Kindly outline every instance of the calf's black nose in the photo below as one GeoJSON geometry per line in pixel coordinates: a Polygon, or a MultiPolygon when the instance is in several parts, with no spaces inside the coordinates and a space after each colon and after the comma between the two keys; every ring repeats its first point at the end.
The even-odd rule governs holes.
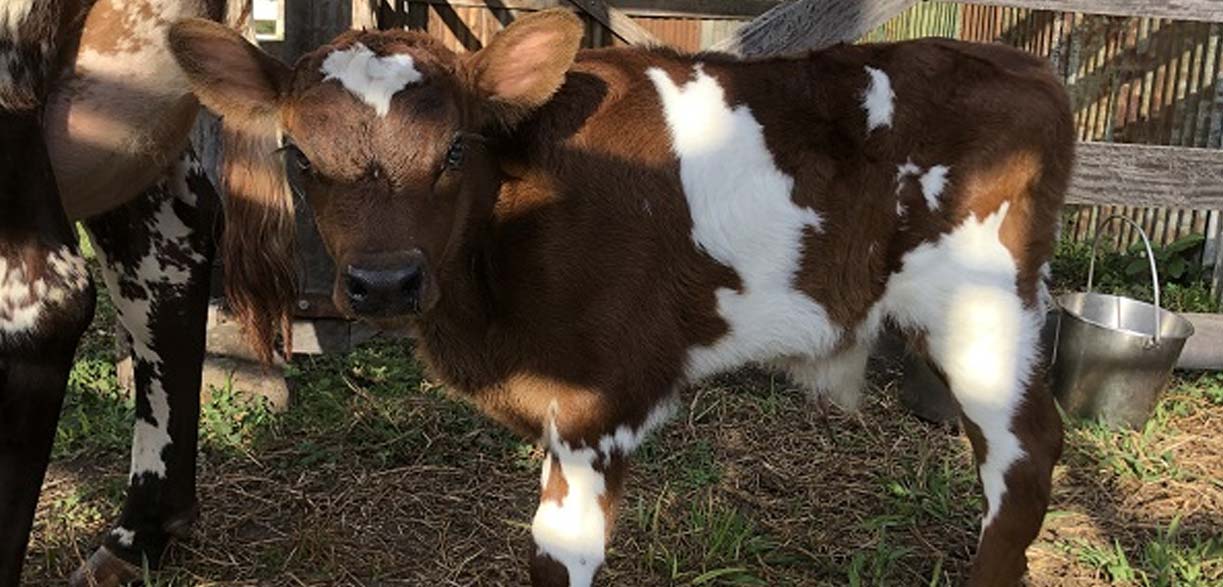
{"type": "Polygon", "coordinates": [[[418,312],[422,283],[422,272],[419,262],[387,268],[371,268],[349,265],[346,269],[343,278],[345,292],[351,309],[357,316],[380,317],[393,317],[418,312]]]}

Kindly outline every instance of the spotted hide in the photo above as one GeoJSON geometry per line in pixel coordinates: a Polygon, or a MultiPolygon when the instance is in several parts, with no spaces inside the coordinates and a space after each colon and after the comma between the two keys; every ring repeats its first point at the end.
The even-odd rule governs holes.
{"type": "MultiPolygon", "coordinates": [[[[286,67],[221,27],[198,21],[179,23],[171,33],[172,46],[201,101],[252,140],[280,141],[287,166],[245,196],[264,210],[291,213],[286,176],[306,196],[338,269],[333,293],[336,305],[374,324],[413,328],[419,354],[435,376],[495,419],[547,448],[529,566],[533,585],[585,587],[597,581],[633,450],[672,413],[678,390],[705,377],[753,362],[780,365],[818,399],[856,408],[866,359],[881,327],[893,323],[923,351],[954,391],[976,453],[986,506],[970,586],[1013,586],[1025,571],[1025,551],[1042,522],[1063,433],[1043,377],[1037,336],[1045,312],[1040,267],[1049,260],[1075,142],[1066,92],[1041,60],[1013,49],[932,39],[898,44],[839,46],[803,55],[758,60],[640,48],[578,51],[582,24],[566,11],[548,11],[520,18],[473,55],[456,55],[425,35],[411,32],[351,32],[286,67]]],[[[245,255],[253,280],[236,286],[257,293],[284,268],[282,259],[245,255]]],[[[288,308],[270,299],[268,315],[247,315],[255,323],[279,321],[288,308]]],[[[275,223],[263,217],[236,229],[259,233],[275,223]]]]}

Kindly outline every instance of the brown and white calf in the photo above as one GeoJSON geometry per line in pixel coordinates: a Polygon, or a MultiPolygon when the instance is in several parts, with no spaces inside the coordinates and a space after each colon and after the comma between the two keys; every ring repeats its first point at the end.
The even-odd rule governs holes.
{"type": "MultiPolygon", "coordinates": [[[[857,405],[868,351],[886,321],[906,331],[952,387],[974,446],[987,505],[970,585],[1013,585],[1025,571],[1025,548],[1037,535],[1049,497],[1051,470],[1061,450],[1061,425],[1045,383],[1038,337],[1045,309],[1042,269],[1049,259],[1072,158],[1073,139],[1068,97],[1042,61],[1012,49],[942,40],[838,47],[805,55],[747,62],[716,54],[685,55],[662,49],[578,50],[582,25],[568,12],[544,12],[516,21],[475,55],[457,55],[415,32],[350,32],[287,68],[218,25],[193,20],[175,25],[170,41],[198,96],[253,147],[230,181],[263,188],[244,193],[267,214],[247,229],[261,235],[271,226],[289,227],[290,185],[306,194],[336,265],[335,303],[378,324],[412,326],[421,356],[437,377],[495,419],[547,447],[530,570],[534,585],[589,585],[602,562],[633,450],[674,411],[678,390],[695,380],[751,362],[780,364],[814,395],[851,408],[857,405]]],[[[247,276],[282,280],[283,259],[261,259],[253,249],[247,276]]],[[[280,312],[262,318],[274,324],[287,310],[287,299],[271,300],[280,312]]]]}
{"type": "Polygon", "coordinates": [[[156,567],[169,540],[186,532],[196,514],[195,477],[199,398],[217,196],[186,142],[199,107],[167,47],[167,29],[185,16],[241,21],[250,0],[0,0],[0,587],[18,586],[28,539],[77,342],[93,316],[94,288],[70,221],[81,220],[88,230],[119,318],[133,345],[136,414],[127,497],[123,511],[96,551],[71,579],[70,585],[113,585],[139,577],[142,562],[156,567]]]}

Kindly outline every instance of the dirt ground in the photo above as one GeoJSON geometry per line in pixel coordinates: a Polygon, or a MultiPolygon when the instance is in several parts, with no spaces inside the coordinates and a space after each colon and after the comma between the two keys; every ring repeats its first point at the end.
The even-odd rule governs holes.
{"type": "MultiPolygon", "coordinates": [[[[173,547],[164,570],[149,575],[149,585],[524,585],[530,521],[535,505],[541,453],[493,425],[422,377],[406,342],[386,341],[369,345],[347,355],[300,359],[293,365],[294,406],[276,416],[226,390],[218,390],[204,409],[199,490],[203,511],[194,540],[173,547]]],[[[861,415],[820,414],[785,380],[752,368],[687,391],[684,410],[640,452],[601,585],[908,585],[961,585],[975,543],[982,503],[965,438],[954,427],[925,424],[900,408],[893,376],[882,372],[861,415]]],[[[1223,375],[1179,377],[1151,424],[1143,432],[1117,432],[1089,424],[1071,426],[1044,531],[1030,551],[1030,584],[1038,587],[1102,585],[1220,586],[1223,578],[1223,375]]],[[[125,480],[131,405],[113,383],[102,326],[82,352],[38,515],[25,577],[30,585],[59,585],[117,515],[125,480]]]]}

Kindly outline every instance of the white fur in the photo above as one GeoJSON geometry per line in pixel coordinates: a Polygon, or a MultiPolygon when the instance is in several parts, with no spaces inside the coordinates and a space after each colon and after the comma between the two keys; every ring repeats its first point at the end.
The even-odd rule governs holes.
{"type": "Polygon", "coordinates": [[[965,415],[980,428],[989,448],[979,469],[988,506],[982,529],[987,528],[997,514],[1006,491],[1004,473],[1025,454],[1010,426],[1036,359],[1037,345],[1043,312],[1024,308],[1016,287],[1017,268],[1011,254],[1000,241],[999,230],[1009,208],[1009,202],[982,220],[972,217],[938,241],[920,245],[904,257],[902,271],[893,276],[880,304],[889,316],[901,326],[925,330],[932,358],[941,366],[965,415]]]}
{"type": "Polygon", "coordinates": [[[673,148],[679,159],[681,177],[693,224],[692,237],[697,246],[718,262],[735,270],[743,282],[742,292],[726,288],[716,291],[719,315],[729,324],[730,332],[715,344],[690,350],[687,367],[688,378],[695,379],[751,361],[798,355],[818,356],[828,352],[840,336],[840,330],[830,322],[825,309],[791,284],[799,266],[804,232],[821,230],[821,218],[815,211],[795,205],[791,198],[794,180],[779,170],[766,146],[762,128],[746,106],[728,107],[722,86],[699,65],[695,67],[695,80],[679,88],[663,70],[652,68],[647,73],[659,93],[672,136],[673,148]]]}
{"type": "Polygon", "coordinates": [[[112,535],[116,536],[119,544],[125,547],[131,547],[133,544],[135,535],[135,531],[120,526],[111,530],[112,535]]]}
{"type": "Polygon", "coordinates": [[[870,82],[863,95],[863,106],[867,114],[867,132],[884,127],[891,127],[893,122],[895,93],[892,88],[889,76],[881,70],[867,66],[865,69],[870,78],[870,82]]]}
{"type": "Polygon", "coordinates": [[[48,254],[45,260],[48,274],[29,281],[24,264],[9,265],[7,259],[0,257],[0,334],[7,336],[17,336],[29,334],[37,325],[47,307],[59,304],[72,294],[84,290],[88,285],[89,278],[85,259],[65,246],[48,254]]]}
{"type": "Polygon", "coordinates": [[[795,382],[801,385],[819,398],[827,399],[840,408],[847,411],[855,411],[859,408],[866,379],[865,370],[870,348],[869,344],[860,343],[830,357],[813,359],[809,358],[793,359],[781,363],[795,382]]]}
{"type": "Polygon", "coordinates": [[[947,177],[950,171],[948,167],[941,165],[937,165],[930,168],[926,172],[920,179],[920,183],[925,201],[929,210],[934,211],[939,209],[941,196],[947,183],[947,177]]]}
{"type": "Polygon", "coordinates": [[[31,12],[34,4],[34,0],[4,0],[0,5],[0,24],[6,28],[13,41],[19,41],[19,29],[21,25],[31,12]]]}
{"type": "Polygon", "coordinates": [[[378,57],[362,43],[355,43],[351,47],[331,52],[324,60],[321,70],[326,80],[337,79],[349,91],[374,108],[378,116],[385,116],[389,112],[391,99],[394,94],[411,84],[419,83],[423,77],[415,68],[413,58],[405,53],[378,57]]]}
{"type": "MultiPolygon", "coordinates": [[[[549,425],[547,442],[551,458],[557,459],[568,490],[559,504],[551,500],[541,502],[532,523],[532,535],[539,552],[557,561],[567,569],[570,587],[589,587],[597,570],[602,564],[605,556],[606,518],[600,500],[606,491],[606,482],[603,474],[594,468],[594,462],[599,456],[594,448],[574,448],[560,438],[554,418],[549,425]]],[[[540,480],[546,483],[551,473],[545,473],[540,480]]],[[[552,462],[546,461],[545,470],[550,471],[552,462]]]]}
{"type": "Polygon", "coordinates": [[[614,452],[618,452],[622,455],[629,455],[655,430],[671,418],[678,409],[678,397],[673,395],[661,402],[652,409],[643,423],[635,430],[626,425],[619,426],[613,435],[604,436],[600,439],[599,446],[600,453],[605,456],[609,456],[614,452]]]}

